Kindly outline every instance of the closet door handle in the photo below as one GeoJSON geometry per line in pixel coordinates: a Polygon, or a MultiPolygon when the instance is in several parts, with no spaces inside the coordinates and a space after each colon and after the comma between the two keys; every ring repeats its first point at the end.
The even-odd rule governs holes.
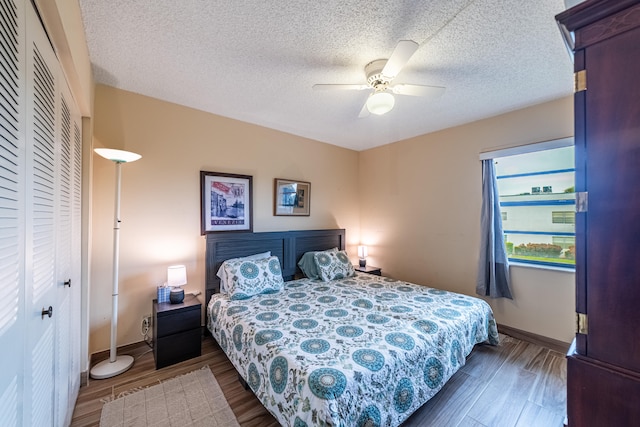
{"type": "Polygon", "coordinates": [[[53,309],[52,306],[49,306],[48,309],[43,308],[41,314],[43,320],[45,316],[46,315],[50,318],[51,318],[53,313],[53,309]]]}
{"type": "Polygon", "coordinates": [[[67,279],[69,280],[65,281],[63,285],[66,287],[67,286],[71,287],[71,279],[67,279]]]}

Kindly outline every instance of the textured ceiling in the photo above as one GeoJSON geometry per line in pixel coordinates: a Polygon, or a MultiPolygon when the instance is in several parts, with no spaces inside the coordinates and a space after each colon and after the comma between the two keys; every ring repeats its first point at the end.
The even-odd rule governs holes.
{"type": "Polygon", "coordinates": [[[362,150],[499,114],[572,94],[572,65],[553,16],[565,9],[563,0],[341,0],[337,1],[271,0],[252,1],[180,0],[79,0],[96,82],[110,86],[351,149],[362,150]],[[421,46],[393,82],[445,86],[444,96],[434,99],[397,95],[394,110],[383,116],[358,117],[369,91],[312,91],[314,83],[367,83],[363,67],[373,59],[388,58],[399,40],[415,40],[421,46]]]}

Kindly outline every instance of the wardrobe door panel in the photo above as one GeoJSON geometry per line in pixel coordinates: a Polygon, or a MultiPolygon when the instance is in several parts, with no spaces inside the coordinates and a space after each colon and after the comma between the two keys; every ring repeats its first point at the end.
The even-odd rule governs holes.
{"type": "Polygon", "coordinates": [[[587,170],[589,201],[587,216],[587,260],[586,289],[589,326],[587,337],[587,356],[623,368],[640,372],[640,330],[634,326],[640,324],[640,268],[639,257],[640,223],[637,216],[640,211],[640,197],[636,187],[640,181],[640,104],[638,100],[640,81],[637,77],[640,67],[640,27],[589,46],[586,50],[587,88],[586,94],[587,170]]]}
{"type": "Polygon", "coordinates": [[[576,190],[589,194],[585,209],[576,216],[576,280],[577,312],[587,314],[576,337],[575,347],[569,351],[567,366],[567,417],[570,426],[636,425],[640,412],[640,331],[636,326],[640,319],[640,268],[639,259],[640,225],[638,218],[640,207],[637,186],[640,180],[640,105],[638,98],[640,83],[637,76],[640,71],[640,0],[588,0],[559,15],[559,22],[575,34],[575,70],[580,73],[575,98],[576,190]]]}

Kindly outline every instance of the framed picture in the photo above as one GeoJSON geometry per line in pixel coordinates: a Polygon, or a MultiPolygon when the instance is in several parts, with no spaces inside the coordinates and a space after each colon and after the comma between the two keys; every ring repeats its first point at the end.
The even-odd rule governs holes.
{"type": "Polygon", "coordinates": [[[310,216],[310,183],[308,182],[276,178],[274,185],[274,216],[310,216]]]}
{"type": "Polygon", "coordinates": [[[202,213],[201,224],[201,234],[226,231],[252,231],[253,227],[252,220],[252,176],[200,171],[201,193],[201,209],[202,213]]]}

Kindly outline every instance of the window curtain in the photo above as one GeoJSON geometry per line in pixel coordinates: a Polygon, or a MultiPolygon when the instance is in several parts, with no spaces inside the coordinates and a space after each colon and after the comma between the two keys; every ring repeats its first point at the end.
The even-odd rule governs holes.
{"type": "Polygon", "coordinates": [[[481,214],[481,241],[479,267],[476,288],[476,294],[493,298],[506,298],[513,299],[510,288],[508,259],[503,234],[499,197],[493,159],[482,160],[482,192],[483,198],[481,214]]]}

